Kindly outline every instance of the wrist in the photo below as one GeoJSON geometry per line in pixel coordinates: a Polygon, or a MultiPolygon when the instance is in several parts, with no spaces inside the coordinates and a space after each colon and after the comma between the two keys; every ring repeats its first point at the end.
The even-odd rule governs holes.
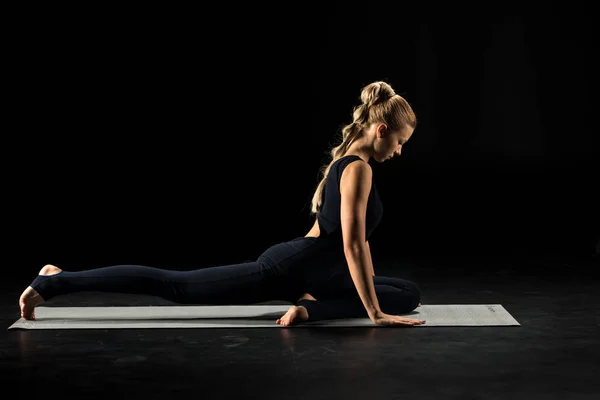
{"type": "Polygon", "coordinates": [[[369,317],[370,318],[372,319],[380,315],[382,312],[381,310],[374,308],[367,310],[369,317]]]}

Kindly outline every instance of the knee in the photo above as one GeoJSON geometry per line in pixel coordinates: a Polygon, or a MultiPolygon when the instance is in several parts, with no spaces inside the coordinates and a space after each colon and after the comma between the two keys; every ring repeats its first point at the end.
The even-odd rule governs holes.
{"type": "Polygon", "coordinates": [[[413,282],[405,281],[401,287],[394,287],[394,288],[378,294],[379,303],[383,311],[390,314],[400,315],[409,313],[415,310],[421,301],[421,291],[418,285],[414,284],[413,282]]]}
{"type": "Polygon", "coordinates": [[[410,284],[410,296],[409,294],[410,302],[409,300],[410,306],[410,311],[412,311],[416,309],[421,301],[421,292],[420,288],[416,283],[412,282],[410,284]]]}
{"type": "Polygon", "coordinates": [[[401,304],[396,305],[401,309],[397,310],[402,314],[409,313],[415,310],[418,306],[421,301],[421,291],[419,286],[413,282],[408,281],[404,289],[401,304]]]}

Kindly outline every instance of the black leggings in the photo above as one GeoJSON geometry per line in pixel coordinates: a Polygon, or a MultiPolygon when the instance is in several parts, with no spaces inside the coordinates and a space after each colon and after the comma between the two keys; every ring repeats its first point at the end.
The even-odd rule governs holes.
{"type": "MultiPolygon", "coordinates": [[[[62,271],[55,275],[37,276],[30,286],[46,301],[56,296],[73,292],[94,291],[153,295],[181,304],[236,305],[253,304],[276,300],[281,300],[305,306],[309,314],[309,321],[328,319],[369,317],[343,263],[328,262],[320,265],[315,260],[321,259],[316,238],[306,238],[302,237],[270,247],[255,261],[236,264],[183,271],[136,265],[117,265],[81,271],[62,271]],[[305,292],[314,296],[317,300],[297,300],[305,292]]],[[[409,313],[416,308],[420,300],[420,289],[412,282],[398,278],[373,276],[375,288],[380,306],[383,312],[396,315],[409,313]]]]}

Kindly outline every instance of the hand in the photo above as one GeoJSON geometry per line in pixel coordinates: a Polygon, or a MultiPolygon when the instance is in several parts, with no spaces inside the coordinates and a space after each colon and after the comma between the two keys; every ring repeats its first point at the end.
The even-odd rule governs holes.
{"type": "Polygon", "coordinates": [[[405,326],[409,326],[420,325],[425,324],[426,320],[421,320],[413,319],[395,315],[386,314],[382,312],[375,313],[371,318],[375,325],[382,326],[398,326],[396,325],[405,326]]]}

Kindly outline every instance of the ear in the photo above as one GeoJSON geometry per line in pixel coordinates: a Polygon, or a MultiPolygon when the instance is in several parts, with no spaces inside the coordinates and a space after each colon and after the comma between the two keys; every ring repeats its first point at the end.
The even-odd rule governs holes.
{"type": "Polygon", "coordinates": [[[388,129],[387,125],[383,123],[379,123],[378,125],[377,123],[376,129],[377,137],[382,138],[386,134],[388,129]]]}

